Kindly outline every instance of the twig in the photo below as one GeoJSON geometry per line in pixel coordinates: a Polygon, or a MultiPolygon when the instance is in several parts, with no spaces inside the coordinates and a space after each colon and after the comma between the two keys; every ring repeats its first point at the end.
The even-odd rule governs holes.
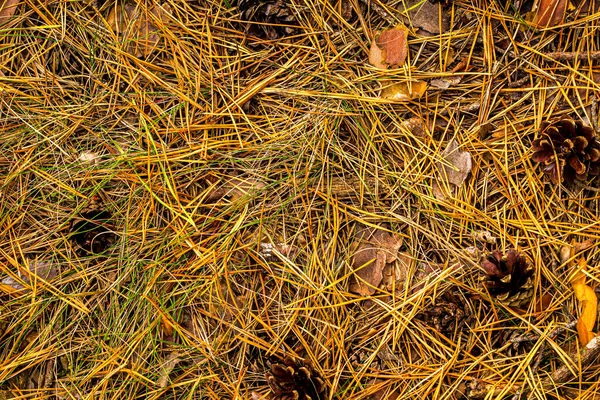
{"type": "Polygon", "coordinates": [[[530,76],[526,76],[522,78],[512,82],[509,82],[507,86],[510,88],[516,88],[520,87],[530,79],[530,76]]]}
{"type": "Polygon", "coordinates": [[[598,101],[597,96],[598,95],[594,94],[592,99],[591,110],[591,123],[596,135],[600,135],[600,130],[598,126],[597,114],[598,106],[598,101]]]}
{"type": "Polygon", "coordinates": [[[440,113],[441,115],[445,116],[449,115],[450,111],[467,112],[467,113],[474,112],[479,110],[481,106],[481,102],[477,101],[470,104],[464,105],[466,106],[461,106],[455,109],[451,109],[450,107],[447,107],[441,110],[440,113]]]}
{"type": "Polygon", "coordinates": [[[571,61],[581,59],[586,59],[591,61],[600,60],[600,51],[589,51],[585,52],[557,52],[545,53],[546,57],[556,60],[565,61],[571,61]]]}
{"type": "MultiPolygon", "coordinates": [[[[580,366],[581,370],[592,364],[600,354],[600,336],[596,336],[591,340],[581,352],[581,355],[577,351],[571,354],[570,357],[572,359],[575,366],[580,366]]],[[[564,365],[559,368],[548,378],[543,381],[543,386],[553,386],[557,383],[565,383],[576,377],[569,365],[564,365]]]]}
{"type": "MultiPolygon", "coordinates": [[[[559,327],[552,331],[548,336],[551,340],[567,330],[572,328],[576,326],[578,320],[574,320],[561,327],[559,327]]],[[[525,335],[521,335],[521,336],[513,338],[509,340],[512,343],[519,343],[538,340],[540,336],[539,335],[531,336],[525,335]]]]}

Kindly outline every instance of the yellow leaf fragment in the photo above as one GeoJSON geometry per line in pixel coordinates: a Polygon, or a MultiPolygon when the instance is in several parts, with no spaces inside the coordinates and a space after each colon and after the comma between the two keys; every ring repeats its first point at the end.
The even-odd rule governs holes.
{"type": "Polygon", "coordinates": [[[407,101],[420,98],[425,92],[427,87],[427,83],[423,81],[417,81],[407,82],[403,82],[386,86],[382,89],[380,97],[385,99],[401,101],[407,101]]]}
{"type": "Polygon", "coordinates": [[[597,297],[593,289],[585,283],[586,278],[584,272],[587,268],[586,260],[582,258],[578,260],[577,267],[578,269],[571,281],[576,297],[581,303],[582,309],[577,325],[577,329],[581,343],[585,346],[595,337],[593,330],[596,321],[597,311],[597,297]]]}

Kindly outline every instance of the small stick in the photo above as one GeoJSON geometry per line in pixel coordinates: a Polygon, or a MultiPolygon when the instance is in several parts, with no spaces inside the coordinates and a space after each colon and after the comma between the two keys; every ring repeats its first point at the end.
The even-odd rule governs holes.
{"type": "Polygon", "coordinates": [[[582,52],[557,52],[545,53],[546,56],[555,60],[566,61],[571,61],[581,59],[586,59],[591,61],[600,60],[600,51],[586,51],[582,52]]]}
{"type": "Polygon", "coordinates": [[[526,76],[518,80],[511,82],[509,82],[507,86],[510,88],[515,88],[523,86],[530,78],[529,76],[526,76]]]}
{"type": "MultiPolygon", "coordinates": [[[[572,328],[576,326],[578,320],[573,320],[562,327],[558,327],[551,332],[548,336],[551,340],[560,334],[561,334],[567,330],[572,328]]],[[[513,338],[509,340],[512,343],[519,343],[538,340],[540,336],[539,335],[529,336],[524,334],[518,337],[513,338]]]]}
{"type": "Polygon", "coordinates": [[[440,114],[444,116],[448,116],[451,110],[461,112],[474,112],[479,110],[481,106],[481,102],[477,101],[476,102],[462,106],[459,107],[455,109],[450,109],[447,107],[441,110],[440,114]]]}
{"type": "MultiPolygon", "coordinates": [[[[591,340],[581,352],[581,354],[575,352],[569,356],[574,362],[575,366],[580,365],[582,370],[596,361],[597,358],[600,354],[600,336],[596,336],[591,340]]],[[[549,386],[558,383],[566,383],[575,377],[568,365],[563,365],[553,372],[551,376],[544,380],[543,384],[549,386]]]]}
{"type": "Polygon", "coordinates": [[[591,123],[594,130],[597,135],[599,135],[600,134],[600,130],[598,126],[597,114],[598,108],[598,101],[597,96],[598,95],[594,94],[592,99],[591,110],[591,123]]]}

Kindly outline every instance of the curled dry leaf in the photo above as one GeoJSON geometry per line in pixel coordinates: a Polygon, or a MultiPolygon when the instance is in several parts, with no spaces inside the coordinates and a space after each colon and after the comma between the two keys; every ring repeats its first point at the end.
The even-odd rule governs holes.
{"type": "Polygon", "coordinates": [[[585,283],[586,277],[584,271],[587,271],[587,264],[584,258],[580,258],[577,264],[577,271],[571,281],[576,297],[581,302],[581,314],[579,317],[577,324],[577,329],[581,344],[585,346],[595,337],[593,329],[596,322],[597,312],[597,305],[598,301],[594,290],[585,283]]]}
{"type": "MultiPolygon", "coordinates": [[[[402,240],[398,235],[392,234],[381,229],[366,228],[359,231],[355,237],[358,244],[352,260],[352,267],[355,272],[350,278],[349,291],[361,295],[372,295],[383,281],[386,265],[395,261],[398,257],[398,251],[402,244],[402,240]]],[[[389,270],[388,275],[393,275],[389,270]]]]}
{"type": "Polygon", "coordinates": [[[157,46],[160,40],[159,31],[157,24],[166,22],[168,9],[168,5],[162,6],[155,6],[148,8],[142,4],[124,3],[117,2],[116,6],[113,7],[107,18],[108,25],[120,38],[127,52],[137,57],[144,57],[150,54],[157,46]]]}
{"type": "Polygon", "coordinates": [[[497,242],[497,238],[490,233],[489,231],[485,230],[478,230],[473,232],[473,238],[477,241],[490,244],[494,244],[497,242]]]}
{"type": "Polygon", "coordinates": [[[408,54],[408,45],[407,41],[408,31],[404,25],[400,24],[397,27],[384,31],[372,42],[369,55],[369,63],[374,66],[380,68],[385,69],[389,67],[396,68],[403,65],[408,54]]]}
{"type": "Polygon", "coordinates": [[[561,23],[564,19],[569,2],[566,0],[541,0],[535,14],[534,24],[540,27],[552,27],[561,23]]]}

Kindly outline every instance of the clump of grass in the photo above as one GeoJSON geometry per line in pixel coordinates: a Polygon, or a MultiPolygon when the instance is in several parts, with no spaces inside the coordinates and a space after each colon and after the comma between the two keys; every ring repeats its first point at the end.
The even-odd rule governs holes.
{"type": "MultiPolygon", "coordinates": [[[[22,273],[29,260],[49,261],[60,273],[54,280],[31,279],[26,291],[1,286],[0,313],[0,389],[3,396],[78,398],[251,398],[253,393],[268,394],[265,372],[287,354],[308,359],[326,384],[329,398],[366,399],[380,390],[395,391],[401,399],[460,398],[465,391],[510,397],[519,391],[546,397],[557,396],[558,384],[548,386],[543,378],[562,365],[578,344],[573,330],[547,340],[549,333],[578,315],[568,282],[570,271],[558,263],[558,250],[572,239],[598,238],[598,193],[586,187],[568,188],[547,184],[529,153],[541,120],[561,115],[590,120],[593,94],[598,88],[595,64],[584,59],[555,61],[546,55],[551,52],[596,52],[600,47],[590,19],[573,12],[564,27],[533,31],[519,16],[490,2],[456,2],[448,10],[452,28],[438,35],[411,34],[409,65],[389,72],[370,67],[366,61],[372,34],[406,15],[402,1],[383,2],[376,10],[362,5],[357,19],[343,21],[336,1],[294,1],[298,25],[293,36],[271,41],[249,37],[234,3],[203,1],[161,3],[170,18],[152,21],[160,33],[160,44],[145,57],[132,56],[105,19],[116,3],[29,1],[20,5],[14,19],[2,28],[3,63],[0,67],[0,271],[3,276],[22,273]],[[368,301],[348,292],[353,231],[358,225],[385,225],[401,235],[415,267],[437,264],[442,272],[413,291],[408,283],[393,293],[377,293],[368,301]],[[534,302],[548,292],[554,297],[545,310],[518,312],[488,298],[477,279],[480,269],[466,249],[475,245],[473,231],[488,230],[501,249],[518,248],[534,264],[534,302]],[[111,216],[106,225],[118,238],[104,254],[81,253],[70,237],[69,225],[95,196],[100,196],[111,216]],[[415,317],[456,287],[469,296],[469,328],[444,336],[415,317]],[[401,103],[379,99],[380,82],[446,77],[459,61],[467,63],[459,82],[444,91],[431,87],[420,101],[401,103]],[[444,148],[451,138],[472,155],[473,169],[466,182],[443,199],[432,192],[444,148]],[[538,335],[526,352],[513,350],[507,336],[538,335]],[[266,257],[261,244],[294,246],[294,253],[266,257]],[[538,368],[533,363],[543,342],[548,350],[538,368]],[[86,150],[99,156],[93,163],[78,159],[86,150]],[[416,119],[426,127],[417,131],[405,122],[416,119]]],[[[596,365],[583,372],[581,385],[567,385],[563,399],[597,392],[596,365]]],[[[598,258],[594,249],[586,254],[592,267],[598,258]]]]}

